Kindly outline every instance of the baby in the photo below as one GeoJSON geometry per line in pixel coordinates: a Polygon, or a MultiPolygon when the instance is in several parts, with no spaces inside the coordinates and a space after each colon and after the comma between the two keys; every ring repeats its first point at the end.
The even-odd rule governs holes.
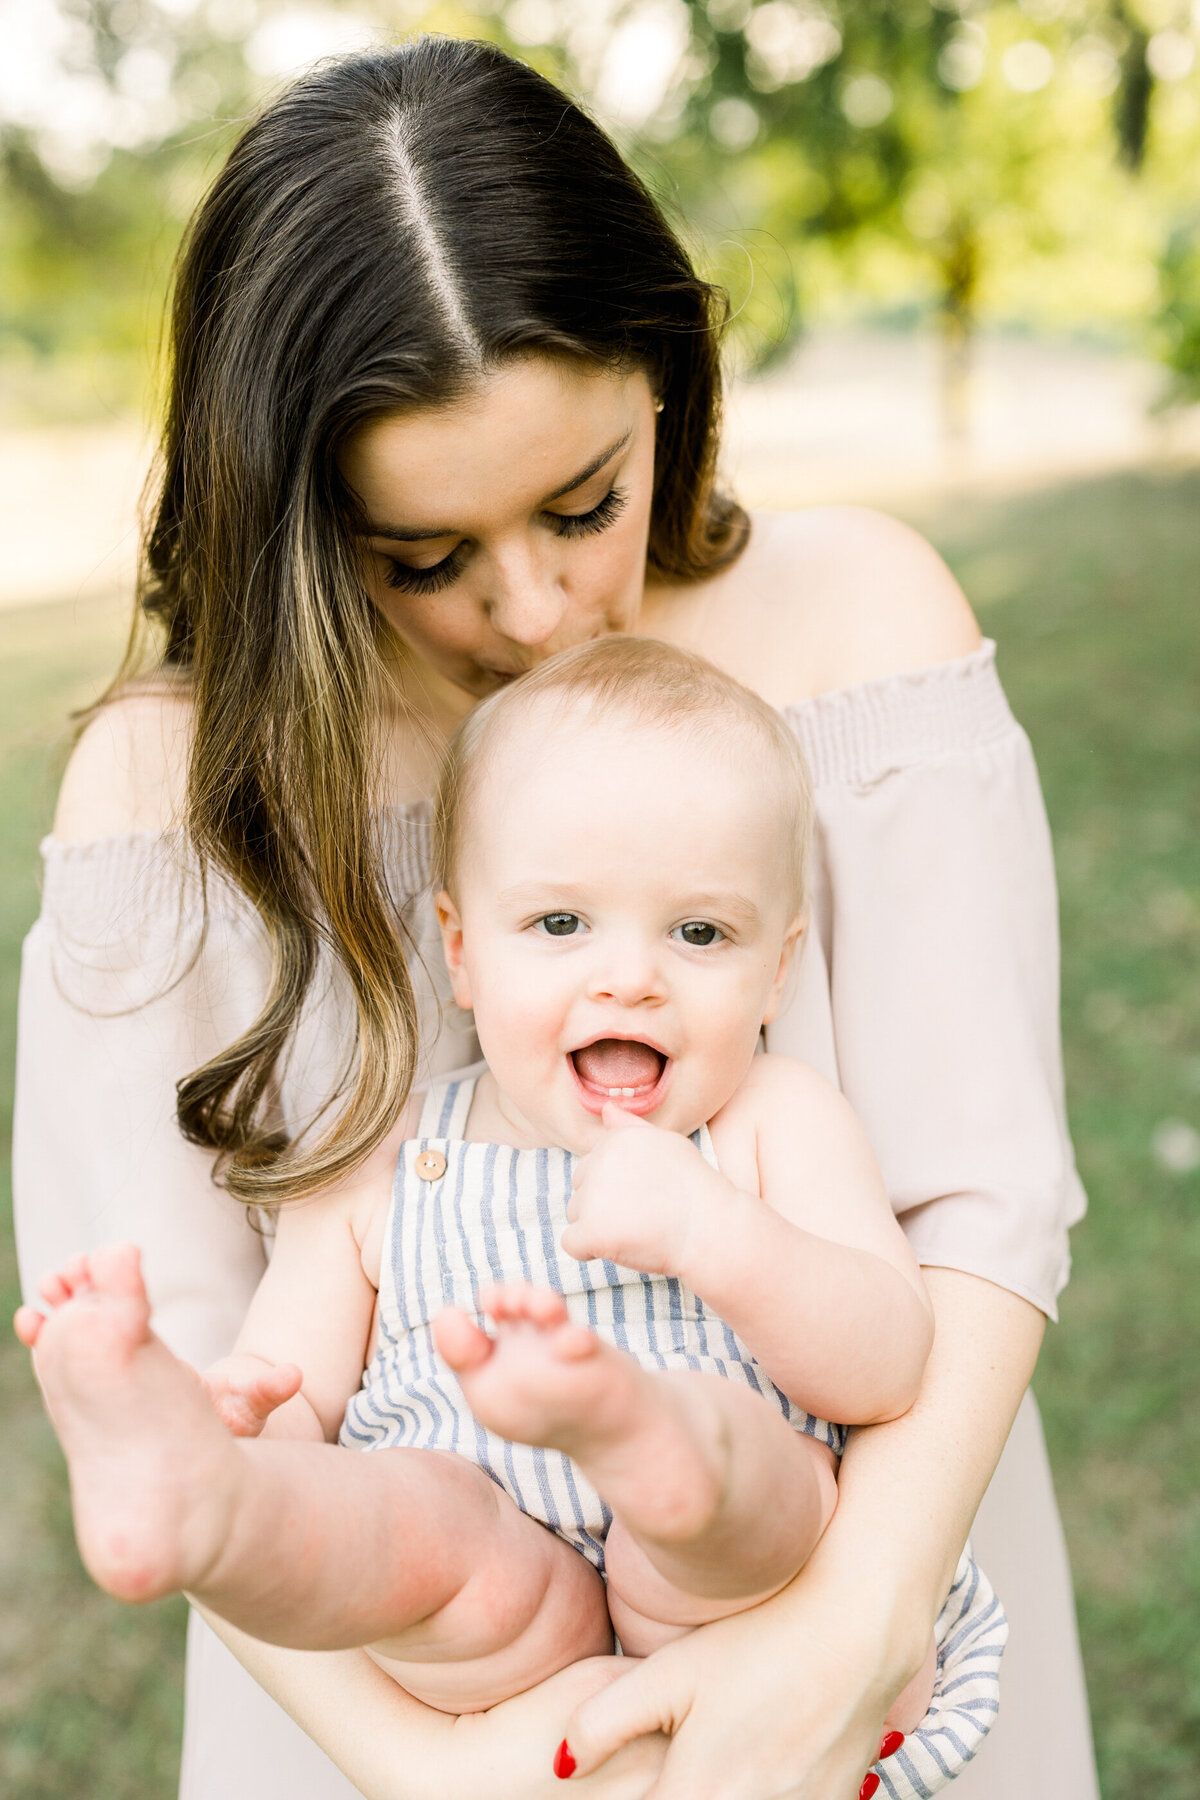
{"type": "MultiPolygon", "coordinates": [[[[775,1593],[801,1569],[833,1513],[843,1426],[895,1418],[915,1399],[932,1338],[929,1301],[862,1131],[841,1094],[805,1064],[759,1051],[761,1027],[776,1014],[803,933],[810,798],[795,738],[766,705],[698,658],[642,639],[606,638],[560,655],[478,707],[455,737],[433,822],[439,921],[455,999],[473,1013],[487,1068],[412,1100],[387,1143],[345,1184],[279,1211],[272,1257],[232,1356],[200,1380],[150,1333],[137,1252],[129,1246],[77,1259],[43,1285],[49,1316],[26,1306],[17,1315],[68,1459],[80,1552],[99,1585],[131,1602],[182,1589],[241,1629],[271,1642],[312,1649],[361,1645],[414,1696],[454,1714],[486,1708],[614,1642],[633,1656],[775,1593]]],[[[930,1663],[892,1709],[888,1724],[908,1733],[926,1712],[935,1670],[930,1663]]]]}

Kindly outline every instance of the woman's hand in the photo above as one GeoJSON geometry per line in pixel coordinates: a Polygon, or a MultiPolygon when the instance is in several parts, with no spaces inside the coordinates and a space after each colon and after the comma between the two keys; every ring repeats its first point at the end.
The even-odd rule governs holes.
{"type": "Polygon", "coordinates": [[[566,1739],[577,1770],[571,1785],[595,1770],[632,1734],[661,1730],[673,1739],[662,1770],[645,1800],[857,1800],[869,1767],[880,1756],[884,1714],[905,1683],[904,1664],[889,1666],[871,1620],[800,1576],[785,1593],[753,1610],[706,1627],[663,1648],[578,1706],[567,1724],[566,1739]]]}
{"type": "Polygon", "coordinates": [[[614,1753],[590,1774],[580,1769],[564,1787],[559,1752],[568,1718],[576,1716],[581,1704],[622,1684],[626,1669],[642,1667],[612,1656],[575,1663],[526,1694],[519,1695],[484,1714],[464,1715],[455,1721],[452,1735],[456,1793],[495,1800],[497,1796],[518,1800],[645,1800],[661,1771],[668,1744],[652,1723],[624,1744],[611,1746],[614,1753]]]}
{"type": "Polygon", "coordinates": [[[925,1272],[936,1319],[935,1339],[920,1396],[911,1411],[896,1421],[852,1432],[840,1473],[838,1509],[809,1562],[789,1587],[757,1609],[707,1626],[665,1648],[577,1707],[565,1733],[579,1776],[593,1770],[632,1733],[661,1730],[673,1739],[661,1773],[645,1800],[855,1800],[880,1752],[884,1713],[921,1667],[961,1549],[1036,1362],[1045,1319],[1032,1306],[988,1282],[950,1270],[930,1269],[925,1272]]]}

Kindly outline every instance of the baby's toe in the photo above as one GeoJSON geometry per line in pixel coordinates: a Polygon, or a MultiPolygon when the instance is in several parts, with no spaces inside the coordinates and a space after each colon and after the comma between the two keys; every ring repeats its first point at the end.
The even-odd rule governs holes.
{"type": "Polygon", "coordinates": [[[563,1296],[551,1289],[530,1286],[526,1289],[525,1302],[526,1316],[540,1326],[552,1326],[567,1319],[567,1310],[563,1296]]]}
{"type": "Polygon", "coordinates": [[[447,1307],[432,1322],[432,1333],[435,1347],[446,1363],[457,1372],[464,1373],[485,1363],[492,1353],[493,1343],[465,1312],[455,1307],[447,1307]]]}
{"type": "Polygon", "coordinates": [[[139,1249],[131,1243],[103,1248],[91,1257],[91,1273],[94,1284],[108,1294],[121,1298],[145,1300],[146,1292],[141,1270],[141,1258],[139,1249]]]}
{"type": "Polygon", "coordinates": [[[44,1315],[32,1306],[23,1305],[16,1310],[13,1321],[14,1331],[20,1342],[27,1348],[32,1349],[45,1322],[44,1315]]]}

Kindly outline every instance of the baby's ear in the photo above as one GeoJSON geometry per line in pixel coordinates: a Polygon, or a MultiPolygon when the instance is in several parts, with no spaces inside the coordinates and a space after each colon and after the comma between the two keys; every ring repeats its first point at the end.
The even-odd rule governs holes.
{"type": "Polygon", "coordinates": [[[462,921],[457,906],[447,891],[443,889],[435,896],[434,905],[441,934],[444,958],[451,980],[453,996],[460,1009],[471,1010],[473,1006],[464,957],[462,921]]]}
{"type": "Polygon", "coordinates": [[[788,927],[781,950],[778,966],[765,1005],[762,1023],[765,1027],[774,1021],[782,1006],[786,989],[798,955],[803,943],[803,935],[807,926],[807,917],[801,913],[796,915],[788,927]]]}

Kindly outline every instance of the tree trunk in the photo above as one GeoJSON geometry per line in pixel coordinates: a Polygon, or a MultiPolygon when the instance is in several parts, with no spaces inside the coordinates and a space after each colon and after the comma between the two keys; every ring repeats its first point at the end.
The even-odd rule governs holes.
{"type": "Polygon", "coordinates": [[[941,424],[944,443],[948,449],[964,448],[970,439],[972,353],[976,320],[975,309],[979,278],[979,244],[971,220],[957,220],[947,238],[940,261],[942,284],[941,321],[941,424]]]}

